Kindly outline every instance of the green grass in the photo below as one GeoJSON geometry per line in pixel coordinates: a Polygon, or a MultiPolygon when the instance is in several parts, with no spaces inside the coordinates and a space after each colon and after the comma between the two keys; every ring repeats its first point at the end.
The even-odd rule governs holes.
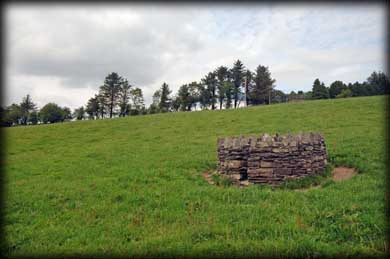
{"type": "Polygon", "coordinates": [[[59,124],[9,128],[5,129],[5,193],[4,226],[6,242],[5,253],[10,256],[31,255],[73,255],[84,254],[126,256],[193,256],[214,257],[253,256],[257,255],[313,257],[324,255],[330,256],[383,255],[385,248],[385,97],[367,97],[313,101],[229,110],[163,114],[95,121],[83,121],[59,124]],[[359,170],[359,174],[347,181],[328,184],[302,192],[286,188],[273,188],[255,185],[244,189],[222,184],[218,186],[208,184],[202,176],[203,171],[216,169],[217,137],[269,133],[296,133],[300,131],[318,131],[324,134],[330,160],[333,165],[353,166],[359,170]]]}

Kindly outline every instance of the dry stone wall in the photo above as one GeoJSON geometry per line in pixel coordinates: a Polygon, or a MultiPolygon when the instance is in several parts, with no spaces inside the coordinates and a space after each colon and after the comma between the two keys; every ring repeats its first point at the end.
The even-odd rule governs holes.
{"type": "Polygon", "coordinates": [[[288,179],[296,179],[311,175],[322,173],[325,169],[327,162],[327,155],[325,143],[322,135],[318,133],[313,133],[302,133],[295,135],[287,135],[281,136],[277,134],[273,136],[266,134],[258,136],[218,138],[218,171],[238,183],[245,181],[253,183],[277,185],[288,179]]]}

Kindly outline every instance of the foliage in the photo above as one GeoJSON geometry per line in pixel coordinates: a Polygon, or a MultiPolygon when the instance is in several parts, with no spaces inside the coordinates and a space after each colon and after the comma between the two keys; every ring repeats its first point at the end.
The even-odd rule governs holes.
{"type": "Polygon", "coordinates": [[[282,103],[287,101],[287,95],[283,93],[284,92],[279,90],[273,89],[271,93],[271,102],[274,103],[282,103]]]}
{"type": "Polygon", "coordinates": [[[26,125],[28,121],[30,113],[36,110],[36,104],[33,103],[29,94],[27,94],[27,96],[23,98],[22,102],[20,104],[20,108],[22,116],[21,117],[21,123],[22,125],[26,125]]]}
{"type": "Polygon", "coordinates": [[[328,88],[324,85],[323,81],[322,84],[318,78],[314,81],[312,89],[312,99],[325,99],[329,98],[329,93],[328,88]]]}
{"type": "Polygon", "coordinates": [[[183,85],[179,88],[178,93],[177,100],[179,105],[179,109],[182,111],[189,111],[191,110],[192,98],[189,91],[188,85],[183,85]]]}
{"type": "Polygon", "coordinates": [[[129,115],[131,107],[130,103],[129,105],[131,87],[132,87],[128,82],[128,80],[126,79],[122,79],[119,91],[119,96],[118,94],[119,100],[119,108],[120,106],[119,116],[122,117],[129,115]]]}
{"type": "Polygon", "coordinates": [[[75,109],[73,114],[73,118],[75,118],[77,120],[81,120],[85,119],[85,110],[83,106],[80,107],[75,109]]]}
{"type": "Polygon", "coordinates": [[[217,88],[218,96],[219,108],[222,109],[222,106],[225,99],[225,92],[226,88],[225,87],[225,83],[229,76],[229,69],[225,66],[221,66],[216,69],[215,73],[218,81],[217,82],[217,88]]]}
{"type": "Polygon", "coordinates": [[[241,91],[241,86],[243,81],[244,75],[245,77],[244,70],[245,68],[243,64],[240,60],[237,60],[233,65],[233,67],[231,71],[232,75],[232,79],[233,83],[234,86],[233,91],[234,108],[237,108],[237,103],[238,105],[239,98],[241,91]]]}
{"type": "Polygon", "coordinates": [[[63,121],[64,117],[64,111],[61,107],[54,103],[48,103],[40,109],[39,114],[38,112],[39,120],[43,123],[54,123],[63,121]]]}
{"type": "Polygon", "coordinates": [[[344,89],[343,89],[340,94],[337,95],[336,98],[344,98],[351,97],[353,96],[352,91],[348,88],[344,89]]]}
{"type": "Polygon", "coordinates": [[[100,94],[104,101],[104,102],[107,106],[107,108],[109,112],[109,117],[112,118],[114,113],[114,109],[115,109],[118,103],[118,100],[120,96],[121,87],[123,82],[122,77],[117,74],[116,72],[113,72],[106,76],[104,83],[100,88],[100,94]]]}
{"type": "Polygon", "coordinates": [[[38,112],[36,111],[32,111],[28,117],[28,122],[32,124],[33,125],[39,124],[38,123],[39,119],[38,112]]]}
{"type": "Polygon", "coordinates": [[[159,104],[158,104],[160,112],[165,113],[163,112],[168,112],[170,111],[171,99],[170,97],[171,91],[169,88],[168,84],[164,82],[161,88],[160,89],[160,97],[159,104]]]}
{"type": "Polygon", "coordinates": [[[2,118],[2,123],[4,126],[8,126],[17,125],[19,124],[23,115],[22,109],[21,109],[20,105],[16,104],[13,104],[9,106],[3,111],[2,118]]]}
{"type": "Polygon", "coordinates": [[[378,72],[374,71],[367,79],[367,83],[372,86],[372,90],[371,95],[375,95],[388,94],[390,93],[390,81],[388,76],[384,73],[380,71],[378,72]]]}
{"type": "Polygon", "coordinates": [[[342,81],[336,80],[330,85],[329,90],[329,98],[336,98],[336,96],[340,94],[343,90],[347,88],[347,87],[342,81]]]}
{"type": "Polygon", "coordinates": [[[132,102],[131,109],[133,114],[135,115],[142,114],[145,107],[144,103],[144,99],[143,94],[141,89],[137,87],[136,87],[130,90],[130,98],[132,102]]]}
{"type": "Polygon", "coordinates": [[[253,77],[254,84],[249,90],[249,95],[251,104],[257,105],[260,104],[269,104],[270,102],[270,96],[275,80],[271,78],[271,75],[269,71],[268,67],[267,67],[260,65],[256,68],[254,79],[253,77]]]}
{"type": "Polygon", "coordinates": [[[251,72],[248,68],[245,73],[245,81],[244,85],[245,93],[245,99],[246,103],[245,105],[247,106],[251,103],[249,93],[249,91],[252,87],[252,81],[254,76],[253,72],[251,72]]]}
{"type": "Polygon", "coordinates": [[[217,173],[213,173],[211,176],[213,182],[216,186],[220,186],[227,187],[233,185],[233,181],[229,178],[221,175],[217,173]]]}
{"type": "Polygon", "coordinates": [[[72,113],[70,109],[71,108],[65,107],[63,107],[62,110],[63,110],[63,114],[62,121],[68,121],[72,120],[72,113]]]}
{"type": "Polygon", "coordinates": [[[94,96],[89,99],[85,109],[85,111],[88,115],[89,119],[97,119],[99,116],[99,111],[100,105],[99,100],[97,95],[94,96]]]}
{"type": "Polygon", "coordinates": [[[207,91],[207,95],[205,92],[203,96],[203,97],[207,97],[207,105],[211,105],[211,109],[213,110],[217,107],[215,105],[217,101],[217,85],[218,81],[216,77],[216,72],[210,72],[202,79],[202,83],[204,86],[203,91],[207,91]]]}

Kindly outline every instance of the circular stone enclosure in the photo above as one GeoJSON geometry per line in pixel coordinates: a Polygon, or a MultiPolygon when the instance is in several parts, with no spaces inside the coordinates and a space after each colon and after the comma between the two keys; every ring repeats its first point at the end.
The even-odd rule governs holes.
{"type": "Polygon", "coordinates": [[[263,184],[278,185],[287,180],[302,178],[311,175],[315,175],[324,172],[327,164],[327,155],[326,148],[323,136],[319,133],[308,132],[310,133],[300,133],[296,135],[286,134],[288,135],[273,135],[263,134],[259,136],[237,137],[218,138],[218,172],[238,183],[246,181],[257,184],[263,184]]]}

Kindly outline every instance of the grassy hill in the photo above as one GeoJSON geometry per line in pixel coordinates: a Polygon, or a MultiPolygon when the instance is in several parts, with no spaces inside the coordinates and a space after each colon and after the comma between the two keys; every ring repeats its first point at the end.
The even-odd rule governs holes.
{"type": "Polygon", "coordinates": [[[385,245],[385,96],[313,101],[229,110],[173,113],[93,121],[82,121],[59,124],[9,128],[4,129],[6,142],[5,157],[4,227],[7,243],[5,248],[8,255],[57,255],[98,254],[146,256],[150,255],[205,256],[293,255],[297,256],[373,254],[384,254],[385,245]],[[216,168],[217,154],[217,137],[243,134],[276,133],[296,133],[300,131],[318,131],[324,134],[330,160],[334,165],[355,166],[360,173],[349,181],[333,182],[320,188],[301,191],[254,186],[243,188],[209,185],[202,177],[203,171],[216,168]]]}

